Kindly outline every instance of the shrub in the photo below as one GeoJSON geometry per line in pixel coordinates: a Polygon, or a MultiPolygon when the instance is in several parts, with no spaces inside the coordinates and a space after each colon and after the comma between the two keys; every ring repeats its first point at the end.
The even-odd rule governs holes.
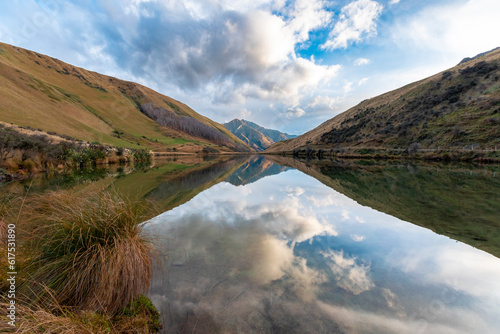
{"type": "MultiPolygon", "coordinates": [[[[40,283],[53,291],[57,304],[112,314],[130,304],[134,296],[144,292],[148,288],[152,272],[155,250],[151,241],[143,232],[141,223],[146,220],[147,206],[143,203],[132,203],[108,192],[79,196],[65,192],[58,192],[36,197],[31,206],[33,210],[32,217],[33,223],[40,226],[34,233],[39,236],[34,245],[35,256],[28,270],[33,273],[33,281],[40,283]]],[[[38,300],[45,292],[39,290],[38,285],[28,287],[35,293],[34,300],[38,300]]]]}
{"type": "Polygon", "coordinates": [[[134,159],[135,163],[151,163],[152,157],[151,159],[151,155],[149,151],[145,149],[134,150],[134,159]]]}
{"type": "Polygon", "coordinates": [[[202,152],[204,154],[216,154],[220,153],[220,151],[214,148],[208,146],[204,146],[202,152]]]}

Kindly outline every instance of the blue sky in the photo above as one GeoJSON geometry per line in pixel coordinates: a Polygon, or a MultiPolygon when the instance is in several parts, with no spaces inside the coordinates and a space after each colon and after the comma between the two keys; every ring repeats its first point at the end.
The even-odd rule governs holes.
{"type": "Polygon", "coordinates": [[[0,41],[44,53],[72,64],[102,73],[141,83],[190,105],[195,110],[219,122],[229,121],[234,118],[244,118],[265,126],[296,134],[307,131],[363,100],[454,66],[463,58],[500,46],[500,0],[362,0],[332,1],[310,0],[87,0],[74,1],[52,0],[13,0],[2,4],[0,15],[0,41]]]}

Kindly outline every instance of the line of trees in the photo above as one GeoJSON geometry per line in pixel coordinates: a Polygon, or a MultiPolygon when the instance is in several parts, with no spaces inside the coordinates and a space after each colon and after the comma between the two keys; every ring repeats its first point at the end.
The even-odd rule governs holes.
{"type": "Polygon", "coordinates": [[[181,131],[193,136],[205,139],[220,145],[227,145],[232,143],[227,136],[218,130],[192,117],[186,116],[179,116],[172,112],[160,107],[156,106],[152,103],[141,104],[141,111],[146,115],[154,120],[161,125],[172,129],[181,131]]]}

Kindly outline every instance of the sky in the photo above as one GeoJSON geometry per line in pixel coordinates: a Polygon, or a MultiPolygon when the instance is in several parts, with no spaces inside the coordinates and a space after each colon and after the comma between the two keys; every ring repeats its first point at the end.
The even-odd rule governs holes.
{"type": "Polygon", "coordinates": [[[0,41],[49,55],[74,65],[123,79],[138,82],[187,104],[198,112],[222,123],[237,118],[253,121],[260,125],[294,134],[303,133],[366,99],[442,71],[457,64],[462,59],[500,46],[500,1],[494,0],[253,0],[4,0],[0,10],[0,41]]]}

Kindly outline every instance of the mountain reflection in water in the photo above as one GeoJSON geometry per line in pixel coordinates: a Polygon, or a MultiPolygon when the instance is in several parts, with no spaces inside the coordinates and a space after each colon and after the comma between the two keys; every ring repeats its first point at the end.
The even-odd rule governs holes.
{"type": "MultiPolygon", "coordinates": [[[[421,207],[424,195],[431,185],[445,187],[444,181],[435,184],[426,166],[421,167],[420,176],[409,181],[416,171],[398,169],[400,174],[391,172],[392,167],[376,170],[343,166],[304,164],[294,161],[280,161],[280,165],[274,165],[267,158],[255,157],[239,166],[221,182],[198,194],[189,201],[155,218],[149,228],[158,236],[165,259],[163,267],[155,273],[150,296],[162,314],[166,332],[213,333],[497,333],[500,326],[500,259],[483,251],[397,218],[398,213],[410,222],[414,215],[412,210],[403,211],[405,198],[398,194],[398,183],[422,196],[417,198],[421,207]],[[393,186],[386,189],[377,180],[377,173],[392,181],[393,186]],[[369,203],[379,211],[366,206],[371,194],[361,191],[367,187],[375,197],[369,203]],[[289,165],[315,177],[282,165],[289,165]],[[375,183],[366,186],[372,176],[375,183]],[[386,203],[384,194],[394,203],[386,203]],[[344,190],[348,197],[334,189],[344,190]]],[[[485,197],[498,192],[498,181],[485,171],[476,184],[458,169],[451,172],[450,182],[458,183],[456,196],[468,196],[476,190],[475,199],[485,198],[477,213],[469,212],[465,219],[474,219],[488,231],[499,236],[492,217],[499,214],[497,203],[492,202],[485,197]]],[[[439,219],[448,219],[453,203],[445,198],[427,214],[434,226],[439,225],[439,219]],[[436,214],[440,207],[444,213],[436,214]]],[[[449,234],[465,232],[445,221],[449,234]]],[[[419,216],[414,223],[422,225],[423,218],[419,216]]],[[[477,225],[474,233],[484,233],[477,225]]],[[[433,188],[433,197],[441,198],[433,188]]]]}

